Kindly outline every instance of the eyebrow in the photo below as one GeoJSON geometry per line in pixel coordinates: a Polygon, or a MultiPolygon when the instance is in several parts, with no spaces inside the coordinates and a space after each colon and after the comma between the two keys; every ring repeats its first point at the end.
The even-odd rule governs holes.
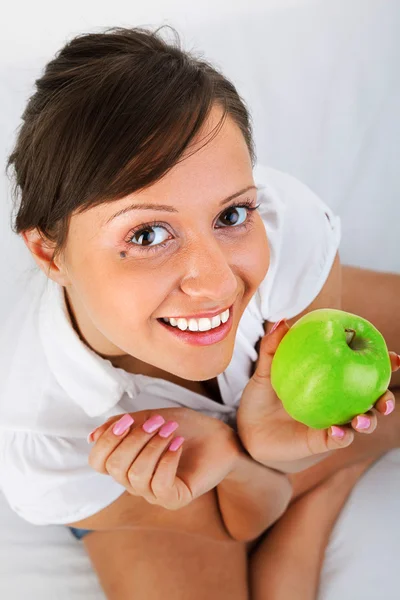
{"type": "MultiPolygon", "coordinates": [[[[179,211],[174,207],[168,205],[160,204],[146,203],[141,204],[131,204],[113,215],[106,220],[105,225],[116,218],[131,211],[136,210],[150,210],[171,212],[178,213],[179,211]]],[[[258,187],[251,185],[229,196],[220,202],[220,206],[222,206],[230,201],[235,198],[252,189],[258,190],[258,187]]]]}

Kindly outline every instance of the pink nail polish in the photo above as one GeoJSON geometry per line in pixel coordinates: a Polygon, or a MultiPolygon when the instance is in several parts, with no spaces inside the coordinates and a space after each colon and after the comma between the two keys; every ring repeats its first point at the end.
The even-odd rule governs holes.
{"type": "Polygon", "coordinates": [[[371,422],[369,418],[364,416],[358,416],[357,419],[356,425],[357,429],[368,429],[370,426],[371,422]]]}
{"type": "Polygon", "coordinates": [[[128,414],[123,415],[123,417],[116,422],[112,430],[115,435],[122,435],[130,426],[134,421],[130,414],[126,413],[128,414]]]}
{"type": "Polygon", "coordinates": [[[160,415],[154,415],[146,421],[145,422],[142,426],[142,428],[145,432],[150,433],[154,432],[156,429],[165,423],[165,419],[160,415]]]}
{"type": "Polygon", "coordinates": [[[345,435],[345,433],[343,430],[336,426],[331,426],[331,430],[332,436],[337,438],[339,439],[343,439],[345,435]]]}
{"type": "Polygon", "coordinates": [[[269,332],[268,336],[269,335],[272,334],[280,325],[284,320],[285,322],[285,319],[280,319],[282,320],[277,321],[269,332]]]}
{"type": "Polygon", "coordinates": [[[394,404],[393,400],[389,400],[387,401],[386,402],[386,409],[384,415],[387,415],[394,411],[394,404]]]}
{"type": "Polygon", "coordinates": [[[168,437],[169,435],[179,427],[178,423],[173,421],[169,421],[159,430],[159,435],[164,438],[168,437]]]}
{"type": "Polygon", "coordinates": [[[176,451],[180,448],[183,443],[185,438],[181,436],[179,436],[175,438],[174,439],[167,450],[176,451]]]}

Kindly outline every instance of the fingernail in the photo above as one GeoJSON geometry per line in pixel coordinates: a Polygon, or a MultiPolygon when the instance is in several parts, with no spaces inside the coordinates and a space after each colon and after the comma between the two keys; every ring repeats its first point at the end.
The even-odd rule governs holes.
{"type": "Polygon", "coordinates": [[[287,319],[282,319],[278,321],[277,321],[269,332],[268,335],[272,334],[280,325],[282,322],[286,320],[287,319]]]}
{"type": "Polygon", "coordinates": [[[160,415],[154,415],[146,421],[145,422],[142,426],[142,428],[145,432],[150,433],[154,432],[156,429],[165,423],[165,419],[160,415]]]}
{"type": "Polygon", "coordinates": [[[87,443],[91,443],[93,442],[92,437],[92,435],[100,428],[98,427],[96,428],[89,433],[87,437],[87,443]]]}
{"type": "Polygon", "coordinates": [[[331,426],[331,432],[332,436],[339,439],[343,439],[345,435],[345,433],[343,430],[336,426],[331,426]]]}
{"type": "Polygon", "coordinates": [[[386,409],[384,415],[387,415],[391,413],[394,409],[394,404],[393,400],[389,400],[387,401],[386,402],[386,409]]]}
{"type": "Polygon", "coordinates": [[[397,360],[399,368],[400,366],[400,355],[397,355],[397,360]]]}
{"type": "Polygon", "coordinates": [[[161,437],[165,438],[167,437],[180,426],[179,425],[178,423],[173,421],[169,421],[160,429],[159,434],[161,437]]]}
{"type": "Polygon", "coordinates": [[[124,433],[130,426],[134,421],[134,420],[129,413],[127,413],[121,418],[116,422],[112,430],[115,435],[120,435],[124,433]]]}
{"type": "Polygon", "coordinates": [[[371,423],[369,418],[364,416],[358,416],[357,419],[356,425],[357,429],[367,429],[369,428],[371,423]]]}
{"type": "Polygon", "coordinates": [[[169,447],[168,450],[175,451],[179,449],[183,443],[185,438],[181,436],[177,436],[179,437],[174,438],[169,447]]]}

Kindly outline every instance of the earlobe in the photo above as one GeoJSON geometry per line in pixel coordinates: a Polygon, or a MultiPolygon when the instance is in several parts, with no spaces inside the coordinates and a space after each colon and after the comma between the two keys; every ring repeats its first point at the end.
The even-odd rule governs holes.
{"type": "Polygon", "coordinates": [[[64,270],[53,260],[54,250],[54,244],[39,234],[38,229],[26,230],[28,231],[21,232],[21,236],[28,249],[31,253],[36,263],[43,272],[51,279],[64,286],[68,284],[68,280],[65,276],[64,270]]]}

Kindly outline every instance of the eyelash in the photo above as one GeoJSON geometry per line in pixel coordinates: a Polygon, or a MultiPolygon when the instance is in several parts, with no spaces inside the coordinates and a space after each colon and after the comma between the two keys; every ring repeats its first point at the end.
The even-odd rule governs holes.
{"type": "MultiPolygon", "coordinates": [[[[129,231],[126,239],[124,240],[128,250],[132,249],[132,246],[140,252],[150,252],[157,251],[167,245],[170,240],[167,240],[154,246],[141,246],[138,244],[133,244],[131,241],[135,233],[143,232],[152,227],[162,227],[166,229],[164,223],[157,221],[153,221],[153,222],[141,225],[129,231]]],[[[253,201],[247,200],[239,204],[235,204],[228,207],[221,213],[221,215],[230,210],[237,208],[247,208],[250,213],[245,222],[237,226],[229,227],[222,227],[222,229],[228,228],[229,229],[236,229],[244,227],[245,229],[252,223],[253,217],[252,212],[257,210],[260,206],[260,204],[254,205],[253,201]]]]}

